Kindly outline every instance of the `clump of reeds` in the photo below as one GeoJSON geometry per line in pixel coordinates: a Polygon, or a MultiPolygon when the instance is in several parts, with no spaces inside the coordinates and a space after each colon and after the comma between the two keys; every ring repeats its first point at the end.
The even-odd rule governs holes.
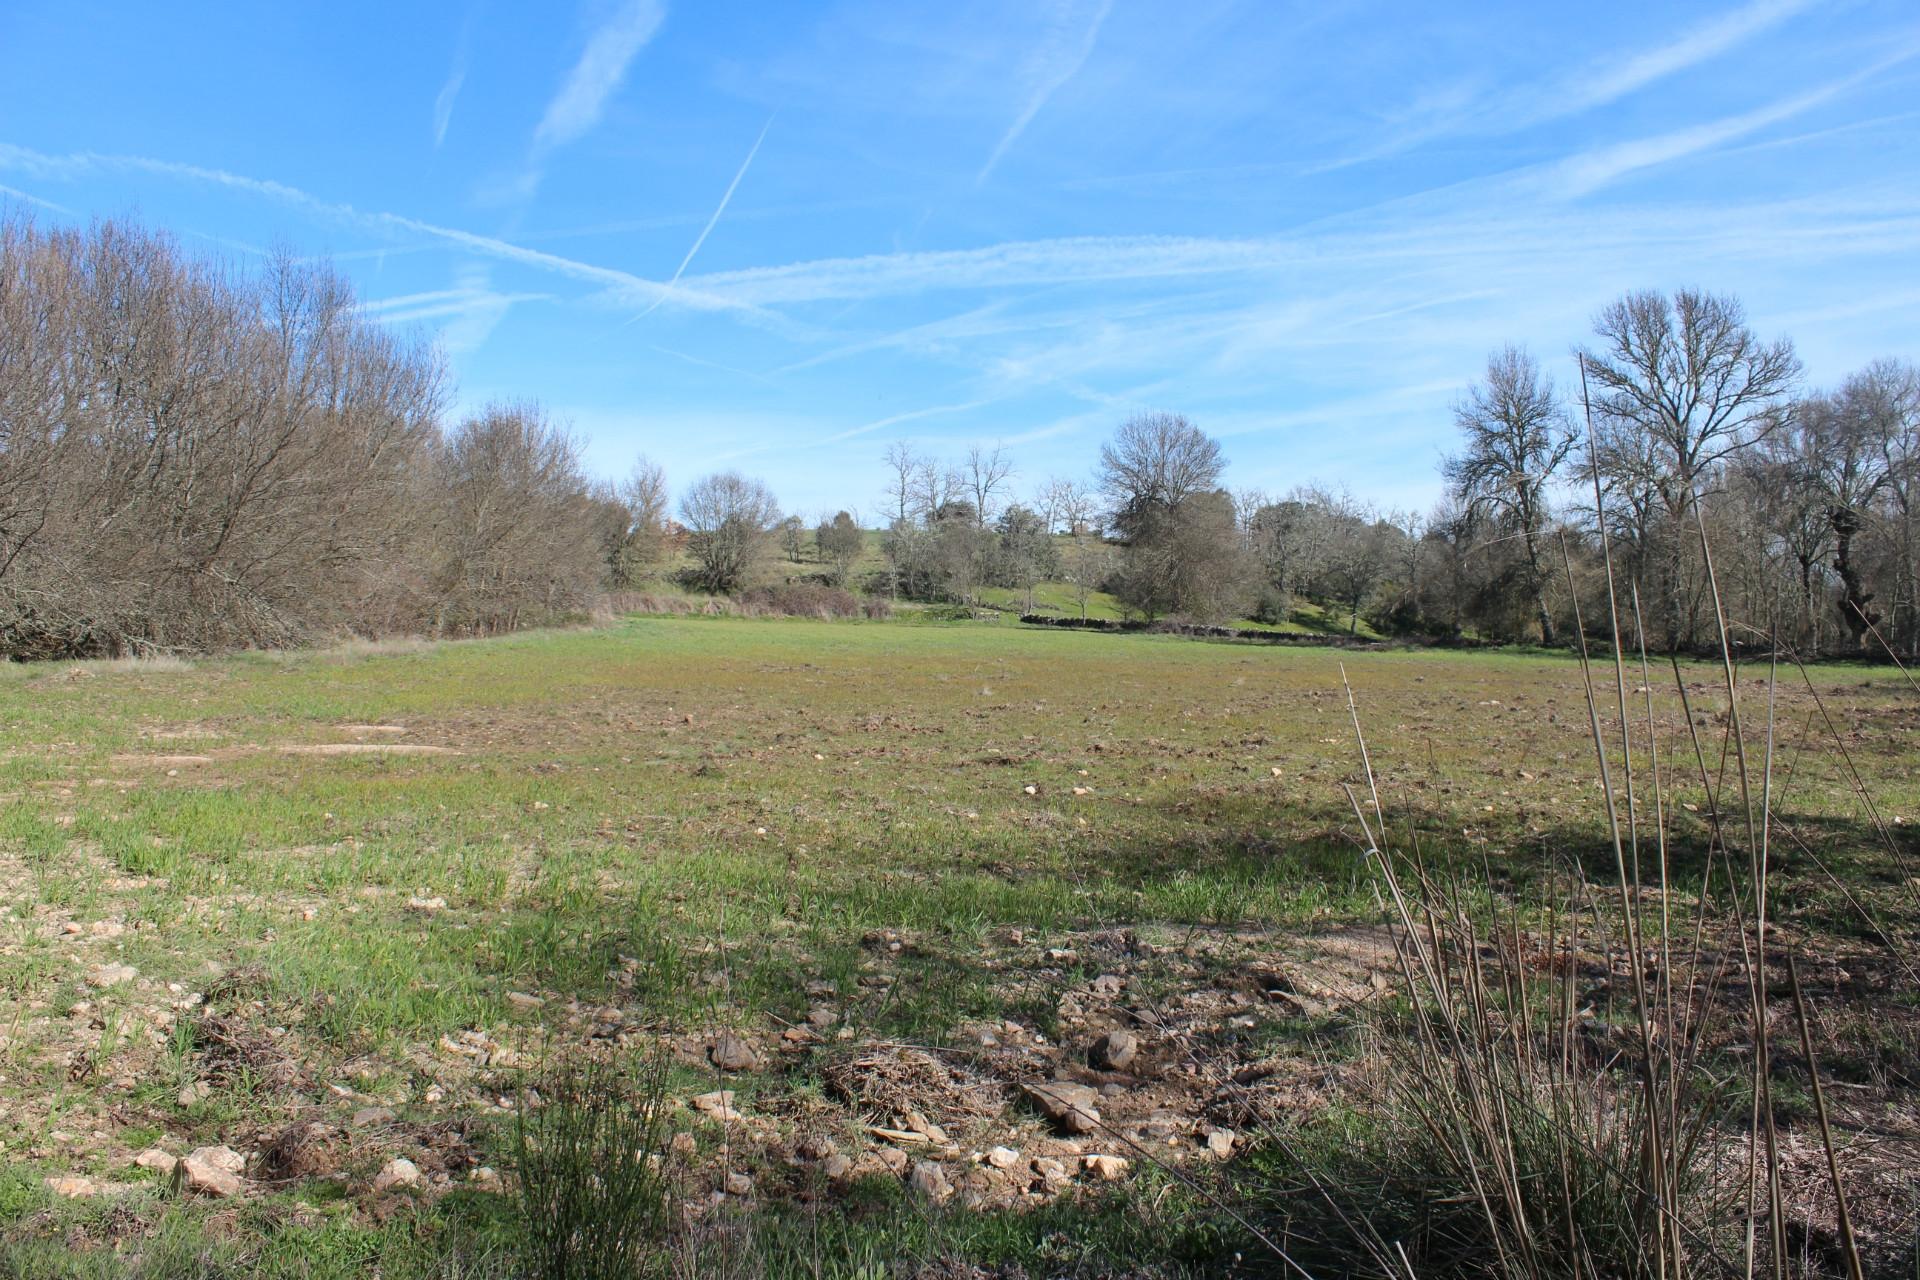
{"type": "Polygon", "coordinates": [[[1605,869],[1578,867],[1564,891],[1531,905],[1501,899],[1488,872],[1436,867],[1417,842],[1393,843],[1351,686],[1347,690],[1365,783],[1347,793],[1394,932],[1404,994],[1381,1037],[1380,1103],[1343,1149],[1306,1154],[1282,1134],[1277,1196],[1296,1259],[1389,1276],[1609,1277],[1786,1276],[1792,1264],[1782,1186],[1782,1144],[1774,1121],[1771,987],[1788,978],[1833,1191],[1839,1275],[1864,1276],[1794,965],[1771,928],[1769,892],[1770,795],[1773,772],[1773,679],[1762,717],[1744,711],[1704,527],[1698,529],[1719,629],[1725,702],[1724,785],[1716,787],[1676,663],[1672,671],[1690,730],[1680,758],[1692,757],[1713,833],[1703,872],[1687,885],[1673,882],[1667,838],[1675,779],[1666,774],[1635,591],[1620,600],[1602,519],[1611,672],[1589,657],[1582,634],[1580,661],[1606,830],[1605,869]]]}

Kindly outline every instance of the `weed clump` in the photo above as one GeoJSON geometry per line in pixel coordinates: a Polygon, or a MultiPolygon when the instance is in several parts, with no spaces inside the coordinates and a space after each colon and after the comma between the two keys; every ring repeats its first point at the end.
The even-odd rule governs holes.
{"type": "Polygon", "coordinates": [[[666,1241],[672,1213],[672,1188],[664,1152],[669,1133],[666,1060],[657,1054],[631,1066],[591,1058],[569,1060],[528,1093],[519,1112],[514,1134],[520,1203],[525,1222],[527,1274],[545,1280],[577,1280],[662,1274],[667,1260],[666,1241]]]}

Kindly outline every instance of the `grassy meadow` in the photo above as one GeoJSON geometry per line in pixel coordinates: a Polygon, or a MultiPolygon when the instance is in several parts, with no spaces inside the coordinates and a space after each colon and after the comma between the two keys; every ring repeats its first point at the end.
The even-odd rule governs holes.
{"type": "MultiPolygon", "coordinates": [[[[682,1206],[701,1226],[699,1275],[1281,1274],[1240,1215],[1217,1211],[1288,1152],[1340,1143],[1367,1120],[1368,1049],[1400,974],[1346,786],[1366,788],[1341,670],[1351,685],[1394,838],[1522,902],[1538,887],[1609,883],[1612,871],[1579,664],[1562,654],[1292,649],[987,625],[632,617],[602,628],[179,662],[14,666],[0,678],[0,1275],[433,1275],[510,1273],[512,1117],[527,1081],[568,1052],[666,1054],[682,1206]],[[244,1195],[190,1196],[136,1156],[225,1144],[248,1158],[244,1195]],[[1021,1099],[1018,1086],[1059,1078],[1100,1090],[1103,1130],[1065,1135],[1021,1099]],[[1125,1072],[1087,1068],[1089,1045],[1120,1025],[1139,1030],[1140,1062],[1125,1072]],[[397,1157],[420,1172],[418,1186],[373,1187],[397,1157]],[[750,1064],[723,1072],[711,1051],[725,1038],[750,1064]]],[[[1816,1039],[1836,1122],[1863,1153],[1862,1230],[1911,1231],[1920,1073],[1920,992],[1902,975],[1920,948],[1920,713],[1899,671],[1836,665],[1770,675],[1765,665],[1741,670],[1746,715],[1773,708],[1774,922],[1820,995],[1816,1039]]],[[[1713,815],[1698,773],[1727,777],[1720,669],[1686,664],[1648,680],[1663,758],[1675,897],[1704,874],[1713,815]]],[[[1784,1061],[1773,1107],[1791,1133],[1813,1124],[1803,1062],[1784,1061]]]]}

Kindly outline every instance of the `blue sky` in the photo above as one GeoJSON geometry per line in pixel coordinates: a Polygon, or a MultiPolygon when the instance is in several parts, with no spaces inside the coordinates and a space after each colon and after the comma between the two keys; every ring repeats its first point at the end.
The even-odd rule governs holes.
{"type": "Polygon", "coordinates": [[[897,438],[949,454],[1004,440],[1026,485],[1088,470],[1100,439],[1136,409],[1178,409],[1224,440],[1234,484],[1278,490],[1316,479],[1403,507],[1432,502],[1453,400],[1502,340],[1528,343],[1564,382],[1595,310],[1626,288],[1697,285],[1741,295],[1761,333],[1793,335],[1815,382],[1831,382],[1877,355],[1920,356],[1920,9],[1909,0],[1477,5],[1259,0],[822,1],[652,0],[293,5],[7,0],[0,7],[0,195],[50,221],[129,213],[240,260],[277,243],[335,256],[381,321],[438,335],[468,407],[497,396],[536,396],[582,435],[594,470],[617,475],[645,451],[679,483],[724,466],[763,476],[791,509],[879,508],[882,450],[897,438]]]}

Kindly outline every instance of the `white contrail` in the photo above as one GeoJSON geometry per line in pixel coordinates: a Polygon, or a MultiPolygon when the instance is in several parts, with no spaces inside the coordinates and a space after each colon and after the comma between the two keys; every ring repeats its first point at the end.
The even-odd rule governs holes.
{"type": "Polygon", "coordinates": [[[83,152],[51,156],[0,140],[0,171],[14,170],[65,181],[100,172],[137,172],[208,184],[243,191],[321,215],[372,228],[409,231],[492,258],[513,262],[604,287],[620,300],[635,304],[643,297],[656,305],[670,300],[694,309],[732,312],[772,323],[777,319],[756,306],[667,285],[626,272],[520,246],[514,243],[389,212],[364,211],[347,204],[330,202],[287,184],[190,164],[144,157],[83,152]]]}
{"type": "MultiPolygon", "coordinates": [[[[773,121],[770,117],[726,189],[719,203],[664,288],[671,289],[675,287],[727,208],[733,196],[756,156],[773,121]]],[[[669,296],[662,292],[651,305],[625,323],[630,324],[649,315],[669,296]]]]}
{"type": "Polygon", "coordinates": [[[1022,110],[1002,136],[976,177],[976,184],[983,183],[1053,94],[1075,75],[1090,55],[1100,30],[1111,10],[1113,0],[1099,0],[1089,21],[1076,31],[1068,29],[1066,9],[1056,10],[1053,27],[1030,71],[1036,79],[1022,110]]]}

